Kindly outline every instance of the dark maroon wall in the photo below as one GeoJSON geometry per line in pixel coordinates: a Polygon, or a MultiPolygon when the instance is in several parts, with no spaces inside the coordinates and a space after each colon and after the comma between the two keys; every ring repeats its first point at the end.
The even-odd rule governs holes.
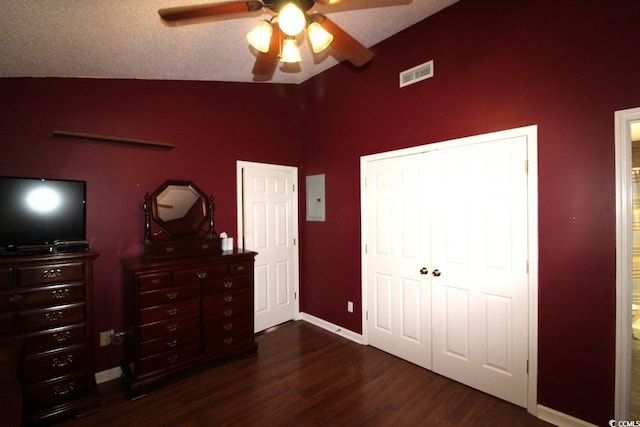
{"type": "MultiPolygon", "coordinates": [[[[0,79],[0,90],[4,101],[0,106],[0,174],[87,180],[87,239],[101,253],[95,264],[95,316],[96,336],[99,331],[122,328],[122,284],[119,258],[142,253],[143,219],[142,203],[146,192],[151,192],[167,179],[191,180],[202,190],[216,198],[216,230],[236,236],[236,159],[299,166],[300,156],[300,128],[280,119],[287,116],[295,123],[300,123],[299,110],[295,102],[296,87],[252,84],[119,80],[61,79],[0,79]],[[173,143],[177,148],[168,150],[52,138],[53,129],[173,143]]],[[[96,349],[97,371],[119,366],[122,359],[120,347],[105,347],[96,349]]]]}
{"type": "Polygon", "coordinates": [[[615,346],[615,262],[614,111],[640,106],[640,33],[636,17],[640,16],[640,2],[628,0],[521,0],[463,0],[373,48],[376,54],[369,67],[357,73],[342,64],[305,83],[309,107],[304,119],[308,131],[303,146],[304,175],[326,173],[326,223],[301,222],[302,246],[301,302],[303,311],[354,331],[361,332],[361,308],[359,158],[363,155],[533,124],[539,127],[539,359],[538,396],[540,404],[602,426],[613,417],[615,346]],[[399,72],[433,59],[435,77],[402,89],[398,87],[399,72]],[[346,300],[354,301],[357,309],[353,315],[346,311],[346,300]]]}

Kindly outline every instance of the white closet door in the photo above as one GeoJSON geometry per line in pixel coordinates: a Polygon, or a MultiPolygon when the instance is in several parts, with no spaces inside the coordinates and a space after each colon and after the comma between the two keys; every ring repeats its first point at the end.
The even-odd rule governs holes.
{"type": "Polygon", "coordinates": [[[366,166],[366,237],[367,334],[369,344],[436,372],[521,406],[527,405],[528,297],[527,254],[527,216],[526,137],[518,137],[453,147],[439,146],[439,150],[371,161],[366,166]],[[428,275],[420,274],[423,268],[428,271],[428,275]]]}
{"type": "Polygon", "coordinates": [[[528,295],[527,260],[527,216],[526,139],[521,137],[478,144],[439,152],[440,159],[435,166],[439,184],[434,192],[438,207],[432,217],[432,267],[441,273],[432,279],[433,341],[433,368],[436,372],[521,406],[527,406],[528,295]]]}
{"type": "Polygon", "coordinates": [[[425,156],[404,156],[370,163],[367,168],[367,178],[368,246],[367,255],[368,317],[367,324],[369,344],[426,368],[431,369],[431,333],[430,292],[427,276],[419,272],[422,267],[428,267],[429,220],[425,204],[428,194],[422,186],[428,167],[425,156]]]}

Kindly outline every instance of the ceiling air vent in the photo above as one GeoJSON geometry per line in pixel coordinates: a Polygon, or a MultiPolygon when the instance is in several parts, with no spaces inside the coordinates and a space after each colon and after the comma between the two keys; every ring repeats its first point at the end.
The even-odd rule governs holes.
{"type": "Polygon", "coordinates": [[[400,73],[400,88],[413,84],[426,79],[432,77],[434,73],[433,68],[433,60],[424,63],[410,69],[404,71],[400,73]]]}

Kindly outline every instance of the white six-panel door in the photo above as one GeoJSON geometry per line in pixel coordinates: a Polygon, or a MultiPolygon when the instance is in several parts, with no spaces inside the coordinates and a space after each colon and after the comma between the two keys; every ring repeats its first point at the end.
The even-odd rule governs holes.
{"type": "Polygon", "coordinates": [[[367,262],[370,267],[367,271],[368,297],[368,336],[369,344],[431,370],[431,300],[430,289],[419,269],[428,267],[428,261],[430,257],[428,195],[427,189],[423,187],[429,167],[427,156],[423,155],[405,156],[370,162],[367,168],[367,209],[369,216],[367,235],[367,262]]]}
{"type": "Polygon", "coordinates": [[[446,376],[521,406],[527,405],[527,317],[527,212],[526,139],[519,137],[439,151],[434,171],[433,206],[431,242],[431,266],[440,272],[439,276],[431,276],[433,333],[433,370],[446,376]]]}
{"type": "Polygon", "coordinates": [[[241,184],[241,205],[240,232],[244,237],[244,242],[240,242],[240,246],[258,253],[255,260],[254,276],[255,296],[254,300],[255,330],[257,332],[293,319],[297,315],[298,303],[296,298],[297,288],[297,248],[296,244],[297,234],[297,196],[295,187],[297,180],[297,171],[291,167],[266,165],[248,163],[240,163],[239,168],[241,184]]]}
{"type": "Polygon", "coordinates": [[[527,141],[523,136],[374,160],[366,162],[365,228],[366,333],[369,344],[429,369],[519,405],[527,407],[528,300],[527,253],[527,141]]]}

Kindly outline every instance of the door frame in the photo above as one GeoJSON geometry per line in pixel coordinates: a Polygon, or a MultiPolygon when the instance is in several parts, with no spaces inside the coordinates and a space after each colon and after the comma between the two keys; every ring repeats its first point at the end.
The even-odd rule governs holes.
{"type": "MultiPolygon", "coordinates": [[[[254,162],[238,160],[236,164],[237,202],[237,247],[244,249],[244,197],[243,190],[244,186],[243,177],[243,169],[249,167],[278,170],[284,170],[292,172],[295,189],[298,189],[298,167],[254,162]]],[[[292,277],[295,298],[294,309],[294,320],[300,320],[299,275],[299,217],[298,210],[299,201],[295,196],[292,204],[293,226],[292,234],[294,241],[293,278],[292,277]]]]}
{"type": "Polygon", "coordinates": [[[362,335],[364,344],[368,346],[367,307],[367,291],[366,234],[368,218],[366,192],[366,178],[367,166],[369,162],[401,156],[417,154],[431,151],[464,146],[496,140],[523,136],[527,138],[527,165],[522,167],[527,167],[528,227],[527,235],[528,243],[528,359],[528,382],[527,411],[537,417],[538,326],[538,190],[538,151],[537,124],[523,127],[428,144],[424,145],[364,156],[360,157],[361,233],[361,249],[362,335]]]}
{"type": "Polygon", "coordinates": [[[632,185],[630,172],[632,167],[632,139],[630,129],[632,123],[640,121],[640,107],[617,111],[614,114],[615,146],[615,180],[616,202],[616,338],[615,395],[615,419],[620,420],[629,419],[631,400],[632,338],[631,322],[632,312],[630,303],[632,299],[632,231],[631,227],[632,215],[632,185]]]}

